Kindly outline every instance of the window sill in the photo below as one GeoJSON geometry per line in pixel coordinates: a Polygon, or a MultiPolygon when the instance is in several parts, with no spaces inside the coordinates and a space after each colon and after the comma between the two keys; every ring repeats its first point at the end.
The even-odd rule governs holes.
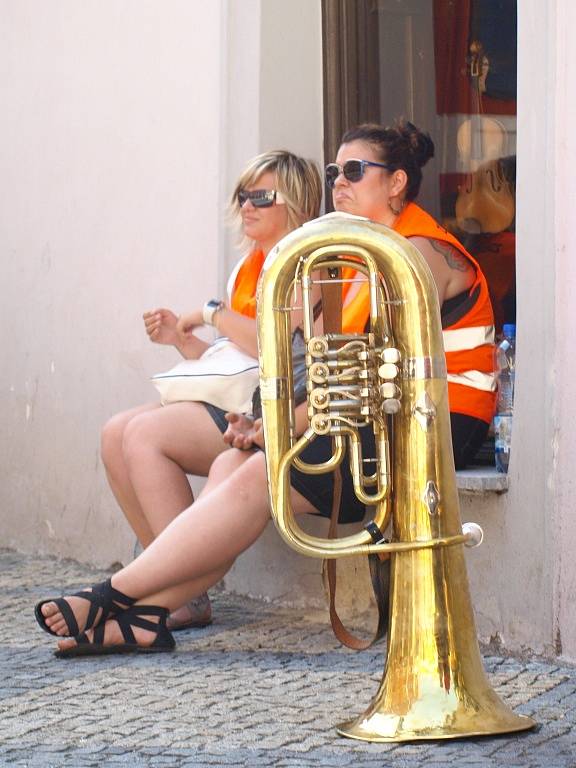
{"type": "Polygon", "coordinates": [[[508,475],[497,472],[494,467],[484,466],[479,467],[472,467],[465,470],[456,471],[456,478],[458,490],[463,493],[468,494],[503,493],[508,490],[508,475]]]}

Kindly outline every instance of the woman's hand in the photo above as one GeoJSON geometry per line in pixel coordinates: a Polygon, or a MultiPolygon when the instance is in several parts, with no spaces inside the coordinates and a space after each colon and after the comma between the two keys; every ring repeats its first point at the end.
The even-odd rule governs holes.
{"type": "Polygon", "coordinates": [[[177,326],[178,318],[170,309],[160,308],[143,313],[143,318],[146,332],[150,340],[156,343],[171,345],[176,345],[178,341],[177,326]]]}
{"type": "Polygon", "coordinates": [[[245,415],[234,413],[228,413],[224,416],[228,422],[228,427],[223,436],[224,442],[235,448],[242,450],[249,450],[257,446],[264,449],[264,438],[261,419],[252,420],[251,418],[245,415]]]}
{"type": "Polygon", "coordinates": [[[176,327],[177,333],[181,339],[188,339],[196,328],[204,325],[204,322],[202,310],[195,310],[193,312],[183,315],[178,319],[176,327]]]}

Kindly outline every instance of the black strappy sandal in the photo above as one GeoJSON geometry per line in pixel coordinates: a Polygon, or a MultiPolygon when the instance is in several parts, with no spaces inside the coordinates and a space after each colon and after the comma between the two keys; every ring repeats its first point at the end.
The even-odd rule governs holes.
{"type": "MultiPolygon", "coordinates": [[[[91,591],[76,592],[68,597],[80,597],[91,603],[85,624],[82,631],[84,631],[102,623],[107,619],[129,608],[134,604],[135,600],[111,586],[111,579],[91,586],[91,591]]],[[[67,637],[80,635],[80,631],[75,616],[66,599],[62,597],[40,601],[35,607],[35,616],[38,623],[43,630],[56,637],[67,637]],[[67,624],[68,635],[59,635],[46,624],[46,618],[41,611],[42,606],[50,602],[56,603],[67,624]]]]}
{"type": "Polygon", "coordinates": [[[83,656],[120,654],[127,653],[149,653],[168,652],[174,650],[175,646],[174,638],[166,626],[166,621],[169,611],[165,608],[155,606],[136,605],[112,618],[118,624],[125,642],[120,644],[104,645],[105,625],[99,624],[94,630],[92,641],[83,632],[75,638],[78,644],[67,649],[54,651],[57,658],[73,658],[83,656]],[[147,646],[138,645],[131,627],[136,627],[155,632],[156,636],[152,644],[147,646]],[[144,616],[159,616],[158,622],[147,620],[144,616]]]}

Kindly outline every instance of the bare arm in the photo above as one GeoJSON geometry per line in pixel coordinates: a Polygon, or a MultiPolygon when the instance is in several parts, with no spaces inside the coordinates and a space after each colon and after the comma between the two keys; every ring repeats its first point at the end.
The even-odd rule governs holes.
{"type": "MultiPolygon", "coordinates": [[[[224,307],[216,312],[213,321],[219,335],[228,337],[248,354],[257,358],[257,329],[256,320],[244,316],[228,307],[224,307]]],[[[204,325],[202,310],[198,309],[181,316],[177,323],[176,331],[183,344],[193,338],[195,329],[204,325]]]]}
{"type": "MultiPolygon", "coordinates": [[[[216,312],[213,319],[214,325],[219,335],[227,337],[247,353],[256,358],[258,357],[257,327],[257,320],[247,317],[226,306],[216,312]]],[[[181,344],[185,344],[193,338],[194,330],[204,324],[202,310],[198,309],[181,317],[177,323],[176,330],[181,344]]],[[[302,325],[302,301],[299,289],[293,303],[295,308],[291,315],[291,324],[293,329],[302,325]]],[[[315,284],[312,289],[312,301],[315,306],[321,298],[320,285],[315,284]]]]}
{"type": "Polygon", "coordinates": [[[440,305],[446,300],[455,296],[470,287],[475,279],[475,269],[465,256],[454,247],[443,241],[419,237],[409,238],[422,254],[432,272],[437,287],[440,305]]]}
{"type": "Polygon", "coordinates": [[[258,357],[257,334],[257,323],[255,319],[247,317],[227,307],[225,307],[217,312],[214,318],[216,328],[218,333],[229,338],[246,352],[256,358],[258,357]]]}
{"type": "Polygon", "coordinates": [[[156,343],[175,346],[185,359],[194,359],[199,357],[208,346],[205,342],[192,334],[186,338],[182,337],[177,330],[178,318],[171,310],[164,308],[159,308],[143,313],[146,332],[150,340],[156,343]]]}

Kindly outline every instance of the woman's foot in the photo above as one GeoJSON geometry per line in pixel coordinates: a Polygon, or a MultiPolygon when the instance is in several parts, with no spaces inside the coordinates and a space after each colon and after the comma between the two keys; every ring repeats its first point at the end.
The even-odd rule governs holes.
{"type": "Polygon", "coordinates": [[[176,631],[191,628],[202,628],[212,623],[212,613],[210,601],[207,593],[203,593],[190,601],[180,608],[174,611],[169,615],[166,625],[169,631],[176,631]]]}
{"type": "Polygon", "coordinates": [[[68,596],[39,602],[35,608],[36,619],[42,628],[51,634],[62,637],[78,635],[85,630],[97,626],[107,618],[129,608],[135,601],[112,587],[110,578],[108,580],[68,596]]]}
{"type": "Polygon", "coordinates": [[[167,609],[155,606],[149,606],[137,604],[95,628],[87,631],[74,638],[60,639],[55,655],[60,658],[70,658],[79,656],[115,654],[133,652],[141,652],[145,653],[171,651],[175,646],[174,639],[166,627],[167,609]]]}

